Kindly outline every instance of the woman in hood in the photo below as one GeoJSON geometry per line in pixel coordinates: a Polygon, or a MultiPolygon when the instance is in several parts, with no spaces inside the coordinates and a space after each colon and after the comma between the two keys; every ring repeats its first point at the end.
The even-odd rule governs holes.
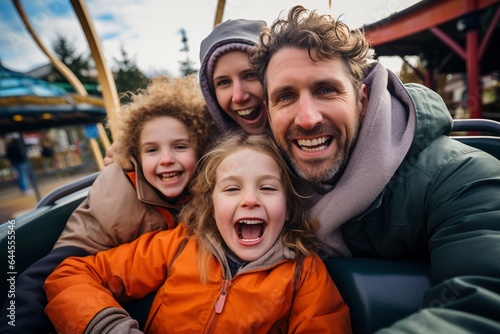
{"type": "Polygon", "coordinates": [[[252,134],[263,133],[268,127],[267,109],[263,101],[262,87],[256,74],[250,67],[248,60],[248,51],[258,43],[260,30],[267,25],[264,21],[239,19],[226,21],[216,26],[212,32],[202,41],[200,48],[200,84],[205,101],[217,127],[221,133],[241,127],[246,132],[252,134]]]}
{"type": "MultiPolygon", "coordinates": [[[[268,121],[267,108],[264,104],[262,86],[256,74],[250,67],[248,59],[248,51],[258,43],[260,32],[262,28],[266,27],[266,23],[261,20],[254,20],[238,19],[226,21],[216,26],[213,30],[202,42],[200,48],[200,59],[201,67],[199,77],[201,90],[206,104],[214,122],[215,130],[221,134],[231,130],[240,129],[249,134],[260,134],[269,129],[268,121]]],[[[103,162],[106,166],[114,162],[114,144],[106,152],[103,162]]]]}

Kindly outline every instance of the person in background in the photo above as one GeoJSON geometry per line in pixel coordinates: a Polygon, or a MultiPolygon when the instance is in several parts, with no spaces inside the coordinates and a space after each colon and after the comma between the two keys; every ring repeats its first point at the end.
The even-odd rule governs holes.
{"type": "Polygon", "coordinates": [[[404,85],[394,74],[372,59],[369,44],[361,30],[352,30],[346,24],[327,15],[322,15],[295,5],[289,12],[287,18],[277,19],[270,28],[263,31],[259,43],[250,56],[252,66],[262,84],[274,138],[295,171],[306,182],[301,186],[309,188],[312,202],[309,214],[319,219],[318,237],[322,243],[322,256],[368,257],[430,261],[433,285],[425,294],[421,310],[379,333],[500,333],[500,161],[487,153],[454,140],[448,136],[453,124],[449,111],[439,95],[426,87],[414,84],[404,85]]]}
{"type": "Polygon", "coordinates": [[[199,76],[200,86],[208,108],[220,133],[236,129],[241,127],[245,132],[253,134],[263,133],[268,127],[267,110],[263,101],[262,86],[256,74],[248,63],[248,51],[257,43],[261,29],[266,27],[266,22],[259,20],[253,20],[238,19],[234,20],[228,20],[216,26],[208,36],[200,44],[200,60],[201,66],[199,76]]]}
{"type": "Polygon", "coordinates": [[[300,197],[293,187],[286,164],[272,139],[265,135],[249,135],[241,131],[226,134],[201,160],[200,172],[192,184],[192,201],[186,205],[181,213],[181,222],[176,229],[145,234],[131,243],[87,257],[66,259],[50,276],[44,285],[49,301],[46,311],[58,333],[76,332],[81,333],[140,333],[138,325],[119,304],[119,300],[140,298],[158,289],[144,329],[148,333],[199,333],[207,331],[221,333],[351,333],[349,312],[321,259],[314,253],[316,224],[314,220],[306,220],[300,197]]]}
{"type": "Polygon", "coordinates": [[[29,163],[22,137],[15,133],[9,141],[6,148],[6,157],[9,161],[11,165],[15,170],[17,174],[17,184],[19,188],[23,195],[29,195],[33,193],[33,191],[30,186],[29,175],[29,163]]]}
{"type": "Polygon", "coordinates": [[[55,147],[56,146],[54,141],[47,133],[43,133],[40,140],[41,148],[41,154],[43,162],[44,172],[54,172],[57,168],[58,165],[56,152],[55,147]]]}
{"type": "Polygon", "coordinates": [[[121,130],[116,139],[116,163],[105,167],[90,188],[87,198],[75,209],[51,252],[25,270],[16,280],[16,327],[7,325],[6,300],[1,311],[0,333],[48,333],[51,325],[44,312],[47,301],[43,288],[43,284],[48,275],[68,256],[82,256],[96,253],[133,240],[147,232],[174,228],[178,222],[178,213],[191,198],[188,188],[195,175],[195,166],[213,136],[213,125],[196,80],[193,76],[174,79],[162,77],[155,78],[145,89],[132,96],[132,102],[122,108],[117,128],[121,130]],[[125,171],[122,167],[130,163],[135,167],[132,171],[125,171]]]}

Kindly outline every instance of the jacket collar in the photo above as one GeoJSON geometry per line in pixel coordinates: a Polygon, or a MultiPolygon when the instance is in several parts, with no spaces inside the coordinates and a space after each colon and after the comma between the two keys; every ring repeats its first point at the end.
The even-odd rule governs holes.
{"type": "MultiPolygon", "coordinates": [[[[238,270],[237,274],[243,273],[260,269],[272,267],[274,265],[286,260],[294,260],[296,256],[295,252],[284,246],[281,240],[281,235],[269,250],[262,256],[256,260],[248,263],[238,270]]],[[[231,279],[231,275],[226,253],[227,249],[218,238],[210,234],[207,238],[210,244],[210,249],[212,253],[219,261],[223,269],[223,274],[225,279],[231,279]]]]}

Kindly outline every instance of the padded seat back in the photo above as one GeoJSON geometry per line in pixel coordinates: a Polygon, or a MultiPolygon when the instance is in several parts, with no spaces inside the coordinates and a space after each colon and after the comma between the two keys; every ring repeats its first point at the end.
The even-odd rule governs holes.
{"type": "Polygon", "coordinates": [[[328,270],[350,310],[353,330],[354,334],[364,334],[373,333],[377,330],[387,326],[419,310],[422,302],[422,295],[424,291],[431,287],[430,270],[429,262],[409,262],[383,259],[361,258],[328,258],[325,262],[328,270]]]}
{"type": "MultiPolygon", "coordinates": [[[[10,225],[8,221],[0,226],[0,252],[3,254],[8,254],[8,247],[12,245],[12,241],[14,241],[15,250],[14,257],[15,264],[13,268],[10,272],[16,272],[17,276],[29,266],[50,252],[63,229],[68,219],[74,210],[83,200],[87,196],[88,189],[83,189],[65,198],[63,198],[52,205],[39,207],[32,211],[14,220],[10,225]],[[10,231],[10,226],[14,227],[14,235],[10,231]]],[[[3,270],[0,275],[0,297],[2,302],[8,291],[7,280],[7,271],[3,270]]],[[[7,256],[3,255],[3,268],[8,268],[7,256]]]]}

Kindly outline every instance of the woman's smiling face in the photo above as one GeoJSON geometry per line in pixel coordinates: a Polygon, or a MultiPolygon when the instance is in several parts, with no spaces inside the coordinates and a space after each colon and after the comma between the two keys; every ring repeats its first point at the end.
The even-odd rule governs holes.
{"type": "Polygon", "coordinates": [[[263,102],[263,96],[262,87],[258,79],[256,74],[252,71],[248,62],[248,56],[246,52],[240,51],[231,51],[224,54],[218,58],[214,69],[213,80],[217,100],[221,108],[247,133],[256,134],[262,133],[268,123],[267,110],[263,102]]]}

